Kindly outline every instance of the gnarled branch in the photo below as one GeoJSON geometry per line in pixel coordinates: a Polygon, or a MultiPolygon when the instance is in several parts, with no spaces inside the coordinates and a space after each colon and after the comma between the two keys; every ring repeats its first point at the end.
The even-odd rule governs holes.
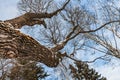
{"type": "Polygon", "coordinates": [[[46,25],[44,20],[42,19],[45,18],[50,18],[56,15],[58,14],[56,13],[58,13],[64,9],[66,5],[71,1],[69,0],[62,6],[63,7],[51,13],[31,13],[29,12],[22,15],[13,19],[8,20],[4,21],[7,22],[11,23],[14,27],[15,28],[17,29],[20,28],[25,25],[32,26],[36,24],[40,24],[44,25],[45,29],[46,27],[46,25]]]}

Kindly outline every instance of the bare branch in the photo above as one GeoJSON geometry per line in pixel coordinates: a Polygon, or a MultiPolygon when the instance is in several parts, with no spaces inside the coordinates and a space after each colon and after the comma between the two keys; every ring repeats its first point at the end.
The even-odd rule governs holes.
{"type": "Polygon", "coordinates": [[[103,57],[107,56],[105,55],[103,56],[98,57],[91,61],[84,61],[82,62],[88,63],[92,63],[100,59],[103,60],[105,59],[103,57]]]}
{"type": "Polygon", "coordinates": [[[94,30],[84,31],[79,31],[79,33],[86,33],[95,32],[101,29],[107,25],[112,24],[110,23],[120,22],[120,20],[113,20],[115,21],[111,21],[104,24],[98,28],[94,30]]]}
{"type": "Polygon", "coordinates": [[[51,13],[31,13],[29,12],[22,15],[13,19],[7,20],[4,22],[9,22],[10,23],[16,28],[20,28],[25,25],[32,26],[36,24],[43,24],[46,28],[44,20],[41,19],[44,18],[50,18],[56,15],[58,14],[56,13],[58,13],[64,9],[66,5],[71,1],[69,0],[63,5],[63,7],[51,13]]]}

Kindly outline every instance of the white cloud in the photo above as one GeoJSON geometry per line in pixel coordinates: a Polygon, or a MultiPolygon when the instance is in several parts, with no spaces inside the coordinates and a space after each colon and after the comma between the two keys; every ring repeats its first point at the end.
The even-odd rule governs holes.
{"type": "Polygon", "coordinates": [[[107,80],[120,80],[120,60],[116,60],[114,59],[110,62],[114,64],[107,64],[100,67],[97,67],[96,70],[98,72],[103,75],[103,76],[107,78],[107,80]]]}
{"type": "Polygon", "coordinates": [[[120,80],[120,74],[119,76],[120,70],[120,66],[118,66],[114,68],[110,66],[104,66],[100,68],[98,68],[98,72],[102,74],[103,76],[107,77],[108,80],[120,80]]]}

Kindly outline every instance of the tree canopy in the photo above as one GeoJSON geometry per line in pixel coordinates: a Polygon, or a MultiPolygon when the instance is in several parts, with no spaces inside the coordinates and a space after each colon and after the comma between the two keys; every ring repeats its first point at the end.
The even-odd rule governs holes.
{"type": "Polygon", "coordinates": [[[66,0],[62,1],[48,0],[21,0],[18,4],[18,9],[20,10],[21,14],[21,15],[15,18],[3,21],[0,21],[0,55],[1,59],[6,60],[11,59],[11,61],[8,61],[5,65],[4,62],[1,69],[3,73],[1,77],[2,80],[4,80],[8,78],[10,78],[10,80],[35,80],[42,79],[51,75],[44,71],[44,67],[38,66],[37,65],[42,63],[48,67],[55,69],[60,70],[60,74],[58,78],[63,79],[88,80],[107,80],[102,74],[102,76],[92,68],[89,67],[89,63],[93,63],[100,60],[109,61],[114,57],[119,59],[120,57],[119,42],[120,37],[119,32],[120,28],[119,27],[120,20],[119,7],[116,2],[117,1],[111,0],[93,0],[94,2],[87,0],[66,0]],[[36,26],[40,27],[39,34],[35,34],[39,37],[38,38],[37,40],[32,37],[27,35],[23,33],[19,30],[17,29],[20,29],[25,26],[32,27],[36,26]],[[8,63],[12,63],[12,67],[11,67],[10,71],[4,70],[4,68],[8,63]],[[94,57],[95,55],[95,58],[91,58],[94,57]]]}

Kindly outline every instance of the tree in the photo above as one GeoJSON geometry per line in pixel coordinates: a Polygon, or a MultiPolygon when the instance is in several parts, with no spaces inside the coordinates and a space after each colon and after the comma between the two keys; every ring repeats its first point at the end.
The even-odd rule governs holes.
{"type": "MultiPolygon", "coordinates": [[[[18,7],[21,11],[22,15],[13,19],[2,21],[0,23],[0,48],[1,58],[6,59],[16,59],[9,62],[13,64],[13,66],[10,73],[3,71],[4,72],[5,72],[1,77],[3,80],[7,78],[20,80],[36,80],[40,78],[44,78],[50,74],[44,73],[44,72],[41,67],[36,66],[37,62],[43,63],[49,67],[61,67],[62,65],[63,70],[62,72],[65,79],[65,77],[69,79],[66,75],[65,71],[70,73],[72,78],[74,79],[83,80],[83,79],[88,80],[106,80],[106,78],[102,77],[93,69],[90,69],[88,63],[94,62],[95,61],[99,59],[106,59],[106,56],[110,55],[115,57],[120,58],[119,53],[119,49],[117,46],[117,40],[115,39],[119,39],[119,28],[114,26],[118,25],[117,22],[120,22],[119,18],[118,20],[118,15],[116,15],[116,18],[112,17],[111,19],[111,16],[115,14],[109,14],[111,10],[112,11],[119,11],[116,6],[110,6],[109,4],[103,3],[99,10],[96,10],[92,12],[88,11],[87,12],[86,6],[82,6],[82,4],[80,0],[73,1],[79,3],[80,5],[73,7],[74,4],[69,0],[65,1],[61,6],[62,7],[58,7],[56,2],[52,0],[21,0],[18,5],[18,7]],[[40,37],[39,41],[44,43],[44,45],[42,45],[37,41],[31,37],[22,33],[16,29],[22,28],[24,25],[33,26],[37,24],[40,26],[42,24],[45,28],[40,30],[40,34],[43,38],[43,39],[40,37]],[[81,59],[77,59],[76,56],[77,54],[81,54],[82,51],[87,54],[94,52],[95,54],[99,53],[103,53],[105,54],[99,57],[98,57],[91,61],[82,61],[81,59]],[[110,41],[109,38],[106,38],[106,35],[103,33],[108,31],[112,33],[114,40],[116,48],[110,41]],[[109,13],[106,15],[100,15],[96,12],[101,10],[101,13],[109,13]],[[103,20],[102,24],[99,24],[100,20],[98,18],[102,16],[103,16],[103,20]],[[72,50],[65,50],[68,45],[71,49],[72,50]],[[95,48],[98,46],[102,47],[102,49],[95,48]],[[51,5],[53,5],[57,7],[54,9],[51,5]],[[114,28],[107,26],[111,26],[111,23],[114,28]],[[105,51],[101,50],[105,48],[105,51]],[[32,76],[33,77],[28,77],[28,76],[32,76]],[[81,51],[80,53],[77,51],[81,51]],[[63,62],[68,62],[66,63],[63,62]]],[[[100,2],[101,1],[97,0],[94,2],[100,5],[99,3],[104,2],[104,0],[100,2]]],[[[108,1],[113,4],[116,1],[108,1]]],[[[4,68],[7,65],[3,65],[4,68]]]]}

